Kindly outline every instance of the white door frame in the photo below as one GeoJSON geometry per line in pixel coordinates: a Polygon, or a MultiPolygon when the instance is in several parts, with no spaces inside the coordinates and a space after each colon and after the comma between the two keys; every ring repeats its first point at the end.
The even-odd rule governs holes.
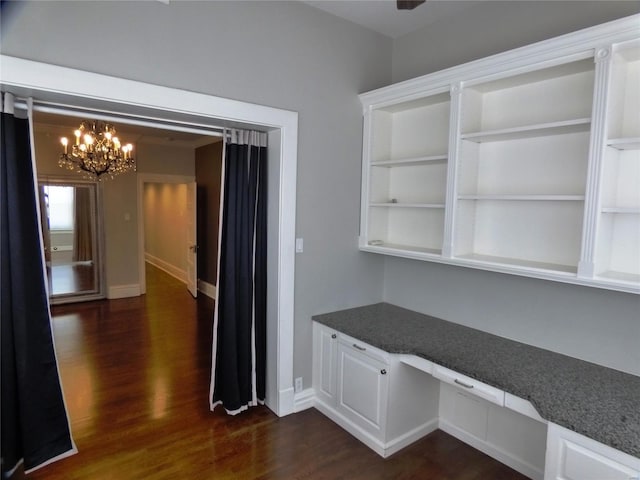
{"type": "Polygon", "coordinates": [[[256,127],[269,131],[271,169],[278,186],[270,196],[276,211],[268,213],[277,215],[278,231],[274,232],[269,250],[275,253],[269,261],[277,263],[277,279],[268,286],[267,404],[279,417],[294,412],[293,359],[295,233],[296,181],[298,124],[298,116],[296,112],[114,77],[7,56],[0,54],[0,81],[3,91],[14,93],[18,97],[31,97],[40,102],[130,114],[153,111],[156,116],[169,120],[193,119],[193,123],[207,124],[219,126],[256,127]]]}

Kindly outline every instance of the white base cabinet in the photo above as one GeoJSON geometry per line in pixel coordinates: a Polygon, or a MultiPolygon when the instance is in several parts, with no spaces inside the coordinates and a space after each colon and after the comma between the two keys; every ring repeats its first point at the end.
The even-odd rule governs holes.
{"type": "Polygon", "coordinates": [[[548,430],[546,460],[546,466],[544,480],[640,480],[640,459],[631,456],[557,425],[549,423],[548,430]]]}
{"type": "Polygon", "coordinates": [[[439,428],[534,480],[640,480],[640,458],[634,457],[542,419],[530,402],[414,355],[391,354],[313,321],[313,384],[316,408],[381,456],[387,457],[439,428]]]}
{"type": "Polygon", "coordinates": [[[383,457],[387,457],[438,428],[438,413],[439,381],[414,369],[402,368],[397,357],[327,327],[314,322],[314,373],[313,384],[316,394],[316,408],[383,457]]]}
{"type": "Polygon", "coordinates": [[[530,478],[536,480],[542,480],[545,466],[546,422],[537,420],[503,407],[492,398],[486,398],[476,383],[471,391],[462,386],[449,386],[443,379],[440,391],[439,428],[444,431],[530,478]]]}
{"type": "Polygon", "coordinates": [[[369,346],[361,342],[353,340],[345,336],[341,336],[338,346],[338,392],[336,410],[346,418],[381,440],[385,438],[389,384],[389,363],[385,355],[380,355],[369,346]]]}

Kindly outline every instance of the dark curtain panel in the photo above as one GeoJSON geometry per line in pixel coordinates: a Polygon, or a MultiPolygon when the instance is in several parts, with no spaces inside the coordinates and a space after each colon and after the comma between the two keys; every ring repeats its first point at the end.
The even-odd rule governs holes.
{"type": "Polygon", "coordinates": [[[23,458],[25,470],[29,470],[59,456],[75,451],[70,432],[59,379],[52,337],[49,308],[45,286],[32,166],[28,120],[18,119],[10,114],[2,113],[0,171],[0,221],[1,253],[0,258],[1,316],[0,320],[1,358],[1,440],[2,473],[5,477],[23,458]]]}
{"type": "Polygon", "coordinates": [[[239,131],[238,136],[244,140],[229,143],[226,150],[224,180],[224,193],[222,211],[222,228],[216,317],[214,328],[214,337],[211,406],[222,404],[227,412],[234,414],[265,401],[266,343],[266,193],[266,135],[239,131]],[[263,146],[258,145],[261,137],[263,146]]]}

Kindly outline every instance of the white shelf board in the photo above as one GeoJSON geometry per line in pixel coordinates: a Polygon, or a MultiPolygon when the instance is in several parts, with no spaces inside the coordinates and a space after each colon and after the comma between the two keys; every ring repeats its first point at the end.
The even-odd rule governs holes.
{"type": "Polygon", "coordinates": [[[459,195],[458,200],[480,200],[503,201],[584,201],[584,195],[554,195],[542,194],[538,195],[526,194],[477,194],[472,195],[459,195]]]}
{"type": "Polygon", "coordinates": [[[521,259],[515,259],[506,257],[502,257],[473,253],[456,256],[454,258],[484,263],[489,262],[493,264],[500,265],[515,266],[525,268],[549,271],[552,271],[556,273],[575,274],[577,273],[577,266],[565,265],[552,263],[529,261],[521,259]]]}
{"type": "Polygon", "coordinates": [[[593,277],[580,277],[576,274],[577,268],[572,266],[533,262],[528,262],[500,257],[488,256],[475,254],[450,257],[442,257],[440,249],[434,249],[394,244],[384,244],[379,246],[361,245],[358,249],[364,252],[445,264],[528,277],[599,288],[636,294],[640,294],[640,276],[631,275],[618,272],[606,272],[593,277]]]}
{"type": "Polygon", "coordinates": [[[442,204],[422,203],[397,203],[385,202],[383,203],[379,202],[374,203],[370,203],[369,206],[372,207],[378,207],[401,208],[414,208],[437,209],[444,209],[446,205],[442,204]]]}
{"type": "Polygon", "coordinates": [[[414,166],[422,165],[439,164],[446,163],[448,158],[446,154],[441,155],[437,155],[421,157],[402,159],[372,162],[370,166],[391,168],[393,167],[414,166]]]}
{"type": "Polygon", "coordinates": [[[617,214],[640,214],[640,207],[604,207],[601,209],[602,213],[617,214]]]}
{"type": "Polygon", "coordinates": [[[613,148],[620,150],[640,150],[640,137],[627,137],[623,138],[616,138],[607,140],[607,145],[613,148]]]}
{"type": "Polygon", "coordinates": [[[623,272],[613,271],[606,271],[597,274],[595,277],[610,280],[619,281],[632,283],[637,285],[640,281],[640,274],[635,274],[623,272]]]}
{"type": "Polygon", "coordinates": [[[581,118],[572,120],[553,122],[524,126],[503,129],[466,133],[461,135],[462,139],[477,143],[523,139],[547,136],[583,132],[588,132],[590,128],[591,118],[581,118]]]}
{"type": "Polygon", "coordinates": [[[432,255],[441,256],[441,249],[418,246],[389,243],[383,243],[381,244],[361,246],[361,250],[372,251],[379,253],[398,252],[412,252],[432,255]]]}

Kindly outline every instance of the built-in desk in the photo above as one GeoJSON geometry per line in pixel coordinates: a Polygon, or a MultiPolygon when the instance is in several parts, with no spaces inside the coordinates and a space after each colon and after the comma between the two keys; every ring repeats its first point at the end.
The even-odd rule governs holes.
{"type": "MultiPolygon", "coordinates": [[[[535,409],[529,415],[562,427],[636,458],[640,458],[640,377],[635,376],[521,343],[384,303],[314,316],[316,322],[367,344],[407,364],[420,369],[420,360],[431,362],[440,370],[428,372],[428,365],[421,369],[443,381],[450,371],[494,388],[498,401],[488,400],[506,406],[504,398],[510,398],[520,413],[526,414],[527,402],[535,409]],[[504,392],[505,397],[501,399],[496,392],[504,392]]],[[[452,376],[449,383],[456,382],[452,376]]]]}

